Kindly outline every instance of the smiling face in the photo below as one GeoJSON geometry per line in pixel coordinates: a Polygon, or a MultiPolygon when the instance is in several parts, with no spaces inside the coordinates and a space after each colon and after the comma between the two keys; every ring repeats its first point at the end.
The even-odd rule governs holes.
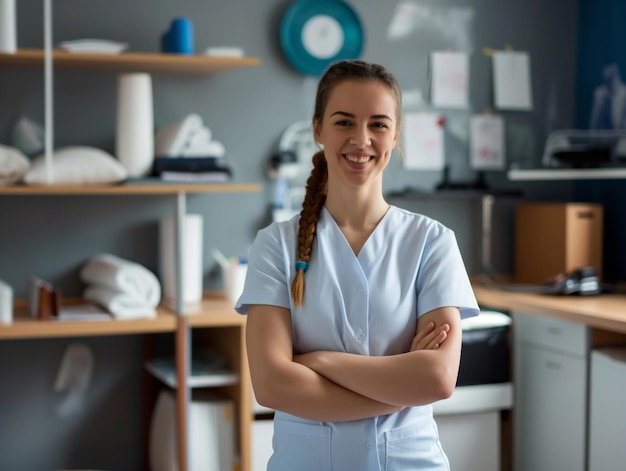
{"type": "Polygon", "coordinates": [[[392,151],[396,144],[398,133],[398,120],[397,99],[391,89],[383,83],[375,80],[355,80],[349,79],[336,84],[329,94],[321,122],[315,119],[314,126],[316,140],[323,145],[328,168],[328,179],[329,191],[338,183],[351,186],[361,186],[371,184],[382,186],[382,174],[390,159],[392,151]]]}

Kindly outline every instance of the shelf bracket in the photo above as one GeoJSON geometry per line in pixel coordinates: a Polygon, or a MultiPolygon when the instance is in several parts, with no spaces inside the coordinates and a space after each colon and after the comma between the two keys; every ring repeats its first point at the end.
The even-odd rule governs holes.
{"type": "Polygon", "coordinates": [[[183,245],[185,229],[186,199],[186,192],[177,192],[175,198],[175,212],[174,216],[175,228],[175,281],[176,291],[174,296],[177,319],[176,345],[177,405],[178,436],[177,436],[179,471],[189,471],[190,446],[189,433],[189,416],[190,390],[187,383],[187,379],[190,375],[191,337],[190,328],[187,317],[184,312],[184,305],[183,290],[184,282],[183,277],[184,273],[183,266],[183,245]]]}
{"type": "Polygon", "coordinates": [[[44,138],[44,152],[46,176],[46,180],[47,184],[52,184],[54,180],[52,160],[53,146],[54,146],[53,139],[53,74],[52,29],[52,11],[51,0],[44,0],[44,119],[45,123],[44,138]]]}

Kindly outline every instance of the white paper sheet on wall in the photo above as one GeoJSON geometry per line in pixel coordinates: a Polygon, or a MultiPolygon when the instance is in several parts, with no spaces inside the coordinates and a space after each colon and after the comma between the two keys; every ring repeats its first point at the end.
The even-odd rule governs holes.
{"type": "Polygon", "coordinates": [[[404,117],[404,150],[405,154],[404,165],[406,169],[439,170],[444,167],[444,131],[442,118],[439,114],[425,113],[407,113],[404,117]]]}
{"type": "Polygon", "coordinates": [[[489,115],[472,115],[470,125],[471,161],[471,167],[478,170],[500,170],[504,168],[505,164],[505,153],[504,122],[503,118],[499,116],[489,115]]]}
{"type": "Polygon", "coordinates": [[[95,362],[93,353],[88,345],[78,342],[72,342],[65,349],[62,360],[54,385],[54,391],[65,394],[56,409],[58,415],[62,417],[67,417],[75,415],[81,412],[86,402],[88,390],[90,385],[95,362]]]}
{"type": "Polygon", "coordinates": [[[529,111],[533,109],[530,64],[530,57],[527,52],[509,51],[494,51],[492,58],[493,58],[494,103],[496,108],[504,110],[529,111]]]}
{"type": "Polygon", "coordinates": [[[456,52],[435,52],[430,55],[431,65],[431,81],[432,103],[434,106],[443,108],[468,109],[469,64],[468,55],[464,53],[456,52]]]}

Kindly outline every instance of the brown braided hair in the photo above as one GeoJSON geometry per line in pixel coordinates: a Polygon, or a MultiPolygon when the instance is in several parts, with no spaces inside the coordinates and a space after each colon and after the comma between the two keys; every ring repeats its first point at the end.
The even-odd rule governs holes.
{"type": "MultiPolygon", "coordinates": [[[[306,182],[306,192],[299,218],[299,224],[297,242],[296,273],[291,286],[291,294],[294,306],[301,307],[304,295],[304,275],[310,261],[313,244],[316,234],[317,223],[319,219],[321,210],[326,200],[327,190],[327,164],[323,150],[313,155],[313,168],[306,182]]],[[[386,85],[393,94],[396,100],[396,111],[397,133],[401,128],[401,91],[398,83],[394,76],[383,66],[358,60],[344,60],[332,64],[322,76],[318,84],[314,112],[312,121],[314,126],[321,126],[330,94],[335,86],[347,80],[374,81],[386,85]]]]}

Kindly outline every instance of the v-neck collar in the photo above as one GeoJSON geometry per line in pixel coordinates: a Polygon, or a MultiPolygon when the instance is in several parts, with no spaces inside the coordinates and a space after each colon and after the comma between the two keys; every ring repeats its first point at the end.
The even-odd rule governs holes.
{"type": "Polygon", "coordinates": [[[332,239],[338,243],[342,244],[352,255],[356,259],[361,263],[368,263],[379,255],[383,249],[388,236],[393,226],[392,221],[395,210],[395,206],[391,205],[390,206],[367,239],[361,248],[358,255],[354,254],[351,246],[335,220],[327,209],[323,206],[321,216],[318,224],[319,234],[325,233],[327,228],[332,239]]]}

